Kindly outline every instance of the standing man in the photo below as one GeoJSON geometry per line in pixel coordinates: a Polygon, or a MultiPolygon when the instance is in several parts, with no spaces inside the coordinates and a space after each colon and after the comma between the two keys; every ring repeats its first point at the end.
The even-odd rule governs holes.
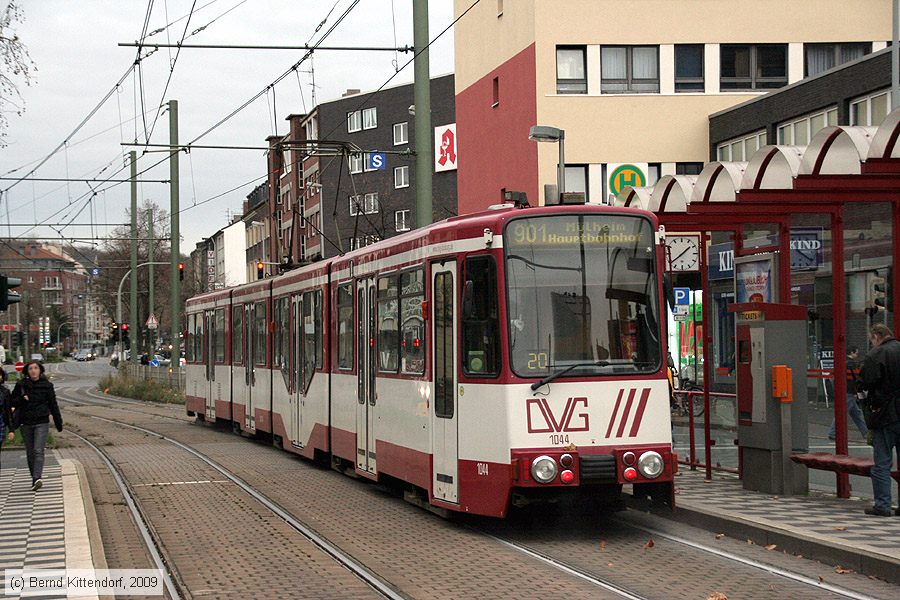
{"type": "MultiPolygon", "coordinates": [[[[894,338],[892,331],[885,324],[875,324],[870,330],[870,339],[873,347],[865,358],[860,375],[862,386],[868,391],[866,420],[873,435],[874,466],[871,471],[874,497],[874,507],[865,509],[865,514],[881,516],[891,516],[891,468],[895,450],[900,457],[900,342],[894,338]]],[[[900,515],[900,508],[896,514],[900,515]]]]}
{"type": "MultiPolygon", "coordinates": [[[[848,347],[847,360],[848,385],[847,392],[847,409],[849,415],[856,425],[863,439],[867,439],[868,433],[868,428],[866,424],[861,410],[857,402],[857,396],[860,385],[857,375],[859,367],[859,360],[858,347],[855,345],[848,347]]],[[[836,421],[833,417],[832,423],[828,435],[829,440],[835,441],[836,437],[836,421]]]]}

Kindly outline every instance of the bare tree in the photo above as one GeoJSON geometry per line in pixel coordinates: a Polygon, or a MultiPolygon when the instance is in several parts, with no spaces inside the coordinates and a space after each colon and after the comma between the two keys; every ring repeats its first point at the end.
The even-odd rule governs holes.
{"type": "Polygon", "coordinates": [[[21,40],[15,29],[17,23],[24,22],[24,12],[17,2],[10,0],[0,15],[0,146],[6,146],[6,134],[9,122],[7,114],[11,112],[21,115],[25,109],[25,102],[19,90],[19,83],[23,82],[29,87],[37,68],[31,58],[27,48],[21,40]]]}

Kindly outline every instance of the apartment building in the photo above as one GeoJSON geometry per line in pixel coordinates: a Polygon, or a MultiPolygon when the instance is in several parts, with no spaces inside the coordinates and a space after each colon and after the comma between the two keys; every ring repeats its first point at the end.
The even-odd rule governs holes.
{"type": "MultiPolygon", "coordinates": [[[[557,182],[558,144],[532,142],[527,136],[532,125],[547,125],[565,131],[565,191],[583,191],[591,202],[605,202],[625,184],[651,185],[665,174],[697,174],[709,155],[708,116],[886,47],[890,34],[890,2],[847,3],[834,0],[757,0],[753,2],[726,0],[645,0],[639,3],[610,0],[490,0],[479,3],[455,25],[456,99],[460,162],[459,178],[460,212],[473,212],[500,201],[504,190],[525,191],[532,202],[543,199],[542,186],[557,182]]],[[[742,152],[769,142],[767,134],[742,141],[742,152]]],[[[454,0],[457,16],[472,4],[467,0],[454,0]]]]}

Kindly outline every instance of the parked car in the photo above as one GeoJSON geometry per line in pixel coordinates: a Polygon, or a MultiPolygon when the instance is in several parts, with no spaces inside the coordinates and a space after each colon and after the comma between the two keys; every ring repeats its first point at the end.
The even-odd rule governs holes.
{"type": "Polygon", "coordinates": [[[93,352],[88,349],[80,349],[74,356],[75,361],[87,361],[94,360],[95,356],[93,352]]]}
{"type": "Polygon", "coordinates": [[[30,357],[30,360],[35,361],[42,361],[45,359],[44,358],[43,354],[39,353],[32,353],[30,357]]]}

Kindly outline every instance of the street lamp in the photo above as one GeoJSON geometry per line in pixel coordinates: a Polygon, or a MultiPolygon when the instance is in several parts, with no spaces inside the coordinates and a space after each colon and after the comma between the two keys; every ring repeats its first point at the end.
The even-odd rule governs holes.
{"type": "Polygon", "coordinates": [[[530,140],[538,142],[558,142],[559,146],[559,160],[557,177],[558,195],[558,202],[561,198],[564,190],[565,172],[565,157],[564,150],[565,130],[550,126],[535,125],[530,128],[529,135],[530,140]]]}

